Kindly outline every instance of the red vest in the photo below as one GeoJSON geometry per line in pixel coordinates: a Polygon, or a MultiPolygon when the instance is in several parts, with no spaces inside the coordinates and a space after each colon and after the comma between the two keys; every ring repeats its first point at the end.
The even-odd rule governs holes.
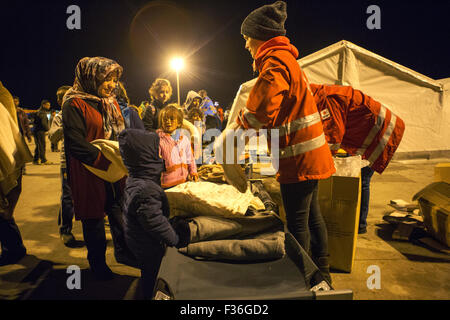
{"type": "Polygon", "coordinates": [[[322,85],[310,84],[322,120],[326,137],[331,150],[334,154],[340,147],[351,155],[359,155],[370,162],[371,168],[381,174],[388,165],[400,143],[405,129],[405,123],[384,105],[350,86],[322,85]]]}
{"type": "MultiPolygon", "coordinates": [[[[102,219],[105,215],[105,205],[107,200],[107,196],[105,186],[105,181],[98,177],[87,169],[81,162],[70,155],[68,151],[67,165],[70,173],[69,183],[73,200],[75,220],[96,219],[102,219]]],[[[103,119],[101,113],[92,107],[82,99],[74,98],[71,102],[70,107],[78,109],[84,120],[86,125],[85,138],[87,142],[91,142],[97,139],[104,139],[103,119]]],[[[105,159],[100,152],[92,166],[99,169],[106,170],[107,168],[102,168],[102,159],[105,159]]],[[[120,184],[123,188],[126,177],[120,180],[120,184]]],[[[120,110],[118,105],[115,103],[116,108],[120,110]]]]}

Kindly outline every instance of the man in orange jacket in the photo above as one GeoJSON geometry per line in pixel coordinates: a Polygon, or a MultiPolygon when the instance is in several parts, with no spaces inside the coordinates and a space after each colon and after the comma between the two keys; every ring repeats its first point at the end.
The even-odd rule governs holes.
{"type": "Polygon", "coordinates": [[[344,150],[351,155],[360,155],[371,163],[367,166],[361,169],[361,201],[359,230],[360,234],[366,233],[370,193],[370,181],[374,171],[381,174],[390,162],[402,139],[405,128],[404,122],[396,115],[391,112],[388,108],[364,93],[349,86],[311,84],[311,89],[321,116],[327,141],[334,154],[340,148],[344,150]]]}
{"type": "Polygon", "coordinates": [[[330,177],[335,171],[334,165],[330,150],[326,142],[320,117],[306,77],[297,62],[298,51],[285,36],[286,32],[284,25],[287,15],[285,2],[279,0],[273,4],[263,6],[251,12],[242,23],[241,32],[246,42],[245,48],[249,50],[254,60],[253,66],[259,73],[258,79],[249,96],[246,106],[237,119],[237,125],[244,128],[278,130],[279,138],[279,150],[272,150],[272,157],[279,157],[277,178],[279,182],[289,230],[305,250],[310,253],[325,279],[331,284],[331,278],[329,273],[328,242],[326,226],[320,211],[318,200],[318,180],[330,177]]]}

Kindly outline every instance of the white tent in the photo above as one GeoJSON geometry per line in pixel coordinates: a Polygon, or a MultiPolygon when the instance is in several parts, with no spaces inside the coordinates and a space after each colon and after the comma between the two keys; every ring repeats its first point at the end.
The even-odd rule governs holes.
{"type": "MultiPolygon", "coordinates": [[[[406,127],[403,139],[396,154],[396,158],[425,157],[450,157],[450,78],[434,80],[362,48],[350,42],[343,40],[303,58],[298,61],[311,83],[348,85],[360,90],[385,105],[402,119],[404,120],[406,127]]],[[[250,91],[257,79],[253,79],[242,84],[236,96],[230,113],[229,124],[237,117],[238,111],[244,107],[250,91]]]]}

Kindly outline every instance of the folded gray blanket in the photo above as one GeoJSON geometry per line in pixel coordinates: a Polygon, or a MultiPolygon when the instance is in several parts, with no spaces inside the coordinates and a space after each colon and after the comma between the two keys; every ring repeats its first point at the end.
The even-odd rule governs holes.
{"type": "Polygon", "coordinates": [[[189,223],[191,234],[191,242],[187,247],[179,249],[180,252],[193,257],[206,259],[221,260],[253,261],[260,260],[277,259],[281,258],[285,255],[283,223],[275,214],[258,214],[250,217],[226,218],[207,216],[200,216],[191,219],[189,223]]]}

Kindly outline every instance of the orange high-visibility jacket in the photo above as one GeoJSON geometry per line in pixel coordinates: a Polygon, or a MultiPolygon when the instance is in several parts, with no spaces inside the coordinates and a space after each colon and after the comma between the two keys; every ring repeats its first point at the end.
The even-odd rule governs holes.
{"type": "Polygon", "coordinates": [[[340,148],[352,155],[361,155],[363,159],[368,160],[372,169],[381,174],[388,165],[400,143],[405,129],[405,124],[400,118],[379,102],[361,92],[349,86],[310,84],[311,88],[322,119],[325,134],[333,154],[340,148]]]}
{"type": "Polygon", "coordinates": [[[241,112],[237,120],[238,124],[245,128],[262,129],[277,129],[279,136],[279,149],[277,153],[272,149],[272,157],[278,157],[279,161],[277,180],[281,183],[292,183],[314,179],[325,179],[331,176],[335,171],[334,164],[331,153],[326,141],[320,117],[306,77],[296,60],[299,51],[290,42],[288,38],[281,36],[270,39],[261,45],[255,57],[255,66],[259,72],[258,79],[251,91],[245,108],[241,112]]]}

